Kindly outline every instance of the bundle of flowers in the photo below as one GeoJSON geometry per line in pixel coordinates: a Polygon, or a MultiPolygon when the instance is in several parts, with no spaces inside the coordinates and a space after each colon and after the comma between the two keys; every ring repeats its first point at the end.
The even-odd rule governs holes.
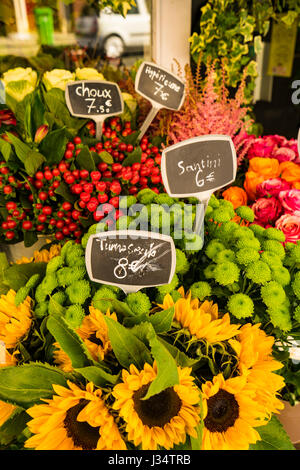
{"type": "Polygon", "coordinates": [[[283,137],[275,135],[258,138],[249,137],[250,146],[244,161],[239,160],[240,164],[246,164],[246,169],[239,173],[239,177],[244,188],[237,186],[230,187],[223,192],[223,197],[231,202],[237,207],[242,204],[247,204],[252,207],[255,215],[254,223],[266,228],[273,227],[280,229],[285,234],[285,242],[297,242],[300,238],[300,163],[296,139],[287,140],[283,137]]]}
{"type": "MultiPolygon", "coordinates": [[[[46,264],[46,275],[38,281],[39,294],[51,291],[48,312],[41,313],[32,297],[23,298],[11,288],[0,300],[1,320],[1,340],[5,346],[0,371],[0,407],[0,442],[3,447],[42,450],[140,450],[175,449],[218,450],[259,449],[279,441],[282,449],[294,448],[275,416],[284,407],[279,395],[285,384],[280,372],[282,365],[273,355],[274,338],[268,335],[257,325],[231,323],[229,314],[219,312],[218,305],[210,301],[202,302],[189,291],[179,288],[175,299],[167,293],[161,303],[150,302],[146,294],[140,292],[128,295],[123,301],[115,300],[113,288],[107,286],[100,296],[90,296],[98,288],[86,279],[78,280],[78,271],[84,269],[84,251],[79,245],[69,242],[46,264]],[[53,278],[61,279],[62,270],[66,273],[68,286],[65,294],[54,287],[53,278]],[[63,295],[70,297],[71,306],[63,307],[63,295]],[[71,283],[72,269],[77,273],[71,283]],[[108,300],[111,308],[104,309],[108,300]]],[[[38,274],[30,277],[30,295],[37,280],[38,274]]]]}

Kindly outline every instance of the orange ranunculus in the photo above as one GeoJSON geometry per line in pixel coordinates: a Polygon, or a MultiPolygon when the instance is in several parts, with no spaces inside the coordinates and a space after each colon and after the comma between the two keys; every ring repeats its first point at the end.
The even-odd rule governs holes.
{"type": "Polygon", "coordinates": [[[229,201],[233,204],[233,208],[235,209],[243,205],[247,205],[247,195],[246,191],[242,188],[235,186],[233,186],[224,191],[222,195],[225,200],[229,201]]]}
{"type": "Polygon", "coordinates": [[[300,191],[300,181],[296,181],[292,183],[292,189],[299,189],[300,191]]]}
{"type": "Polygon", "coordinates": [[[281,178],[288,182],[300,184],[300,165],[290,161],[285,161],[281,163],[280,164],[279,169],[281,178]]]}
{"type": "Polygon", "coordinates": [[[248,171],[245,176],[244,187],[248,196],[249,200],[255,200],[256,198],[256,189],[257,185],[258,185],[268,178],[264,176],[252,171],[248,171]]]}
{"type": "Polygon", "coordinates": [[[277,159],[273,158],[254,157],[250,160],[249,165],[248,171],[257,173],[258,175],[266,177],[265,178],[265,179],[274,178],[278,177],[280,173],[279,167],[279,163],[277,159]]]}

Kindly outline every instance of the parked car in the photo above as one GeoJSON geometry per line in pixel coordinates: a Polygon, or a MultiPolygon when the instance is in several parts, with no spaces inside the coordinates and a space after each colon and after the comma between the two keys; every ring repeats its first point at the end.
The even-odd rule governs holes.
{"type": "Polygon", "coordinates": [[[76,21],[75,29],[78,43],[82,47],[101,50],[108,57],[114,58],[121,57],[124,53],[131,52],[139,52],[143,51],[143,47],[150,42],[151,20],[150,14],[148,10],[146,0],[136,0],[136,6],[131,8],[128,12],[125,18],[120,14],[113,13],[111,9],[106,8],[100,12],[99,16],[91,8],[87,6],[83,8],[81,16],[76,21]]]}

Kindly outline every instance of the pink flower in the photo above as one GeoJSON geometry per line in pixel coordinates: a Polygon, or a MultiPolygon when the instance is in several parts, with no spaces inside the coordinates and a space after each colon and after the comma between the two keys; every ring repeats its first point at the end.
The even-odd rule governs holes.
{"type": "Polygon", "coordinates": [[[294,189],[289,189],[291,190],[282,191],[279,193],[278,198],[282,205],[282,206],[286,212],[290,213],[294,213],[296,211],[300,211],[300,190],[294,189]]]}
{"type": "Polygon", "coordinates": [[[283,191],[287,190],[291,188],[290,184],[286,181],[280,178],[273,178],[271,179],[265,180],[256,187],[256,193],[258,197],[272,196],[276,196],[282,191],[283,191]]]}
{"type": "Polygon", "coordinates": [[[260,198],[252,205],[252,209],[255,215],[255,223],[265,226],[273,223],[277,220],[280,215],[282,211],[282,206],[278,199],[273,196],[269,198],[260,198]]]}
{"type": "Polygon", "coordinates": [[[279,162],[286,161],[291,161],[295,160],[296,156],[296,154],[294,150],[290,148],[284,147],[282,147],[277,149],[272,153],[272,157],[277,159],[279,162]]]}
{"type": "Polygon", "coordinates": [[[272,142],[268,142],[263,139],[256,139],[252,145],[251,146],[248,152],[248,158],[250,159],[256,157],[271,157],[272,151],[273,153],[274,143],[272,142]]]}
{"type": "Polygon", "coordinates": [[[275,227],[283,232],[286,238],[285,241],[287,242],[291,242],[296,243],[300,238],[300,212],[298,212],[294,214],[285,214],[280,217],[276,222],[275,227]]]}

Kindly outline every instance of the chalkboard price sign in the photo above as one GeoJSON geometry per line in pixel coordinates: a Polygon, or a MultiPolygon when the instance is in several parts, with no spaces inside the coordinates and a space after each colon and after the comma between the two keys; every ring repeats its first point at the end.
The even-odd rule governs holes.
{"type": "Polygon", "coordinates": [[[157,286],[161,285],[168,284],[174,276],[176,263],[176,255],[175,246],[172,238],[166,235],[150,232],[131,230],[122,230],[118,231],[110,231],[96,234],[90,236],[86,249],[86,264],[88,275],[92,281],[117,286],[121,288],[125,293],[136,292],[145,287],[157,286]]]}
{"type": "Polygon", "coordinates": [[[225,135],[209,135],[189,139],[164,149],[162,153],[161,167],[163,182],[168,194],[174,197],[196,197],[201,201],[207,200],[213,192],[225,186],[234,181],[237,169],[236,156],[234,145],[230,137],[225,135]]]}
{"type": "Polygon", "coordinates": [[[180,109],[183,103],[185,95],[185,84],[178,77],[162,67],[150,62],[143,62],[136,75],[135,84],[136,91],[142,96],[151,102],[152,108],[147,117],[140,131],[139,139],[141,139],[157,113],[162,108],[167,108],[175,111],[180,109]]]}
{"type": "Polygon", "coordinates": [[[70,112],[73,116],[93,119],[96,123],[96,137],[100,138],[102,134],[102,125],[105,119],[110,116],[117,115],[123,112],[124,108],[124,104],[119,86],[115,83],[106,81],[88,80],[84,80],[82,81],[76,81],[67,84],[65,92],[66,103],[70,112]]]}

